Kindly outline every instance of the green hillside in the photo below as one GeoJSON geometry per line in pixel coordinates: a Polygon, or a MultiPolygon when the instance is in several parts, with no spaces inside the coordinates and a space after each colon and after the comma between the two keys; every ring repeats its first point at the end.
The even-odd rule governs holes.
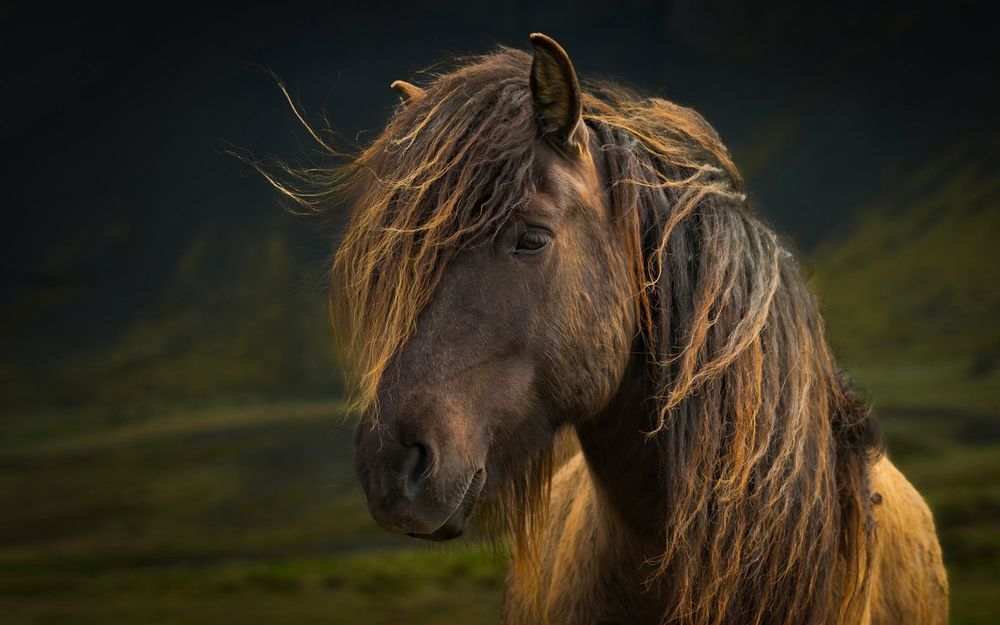
{"type": "Polygon", "coordinates": [[[336,392],[337,381],[322,285],[296,264],[287,235],[282,230],[244,233],[224,237],[211,228],[199,234],[178,262],[177,269],[151,316],[140,318],[124,330],[100,363],[98,397],[108,401],[140,400],[143,395],[201,398],[255,390],[262,394],[298,394],[325,390],[328,395],[336,392]]]}
{"type": "Polygon", "coordinates": [[[949,571],[953,623],[985,623],[994,621],[998,607],[992,591],[1000,574],[1000,491],[996,486],[1000,477],[1000,273],[995,239],[1000,232],[1000,187],[987,146],[961,145],[912,171],[887,178],[886,200],[859,210],[856,221],[830,236],[812,253],[813,285],[820,297],[832,341],[843,364],[871,396],[887,441],[888,453],[927,500],[933,510],[949,571]]]}
{"type": "MultiPolygon", "coordinates": [[[[204,225],[171,262],[168,280],[157,287],[154,298],[116,331],[106,344],[56,355],[32,371],[18,362],[0,362],[0,383],[8,406],[47,404],[97,404],[120,407],[226,398],[318,395],[335,396],[341,392],[326,309],[323,267],[305,260],[290,234],[290,216],[239,227],[204,225]]],[[[21,317],[28,317],[45,304],[29,293],[21,304],[21,317]]],[[[74,314],[71,306],[62,304],[66,316],[74,314]]]]}
{"type": "Polygon", "coordinates": [[[997,237],[1000,232],[1000,182],[985,156],[971,147],[961,146],[896,182],[888,200],[861,210],[856,223],[845,233],[833,233],[812,255],[815,271],[812,282],[820,295],[832,340],[842,358],[879,399],[887,403],[915,405],[939,404],[1000,409],[1000,265],[997,261],[997,237]]]}

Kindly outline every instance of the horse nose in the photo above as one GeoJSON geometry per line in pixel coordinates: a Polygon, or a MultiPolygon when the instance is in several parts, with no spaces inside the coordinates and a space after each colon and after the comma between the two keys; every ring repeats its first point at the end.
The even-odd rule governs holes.
{"type": "Polygon", "coordinates": [[[356,467],[370,512],[379,523],[389,529],[403,533],[429,533],[437,529],[443,522],[441,504],[443,493],[434,470],[436,454],[434,446],[416,432],[403,430],[391,435],[366,426],[360,426],[356,441],[356,467]]]}
{"type": "Polygon", "coordinates": [[[428,446],[422,443],[403,444],[402,451],[402,460],[399,473],[402,491],[406,498],[412,501],[418,497],[430,472],[430,454],[428,446]]]}

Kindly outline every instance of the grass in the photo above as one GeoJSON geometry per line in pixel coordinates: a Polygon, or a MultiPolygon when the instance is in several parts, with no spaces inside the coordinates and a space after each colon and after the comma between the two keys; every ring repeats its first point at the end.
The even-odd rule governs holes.
{"type": "MultiPolygon", "coordinates": [[[[245,623],[497,623],[505,558],[472,538],[455,545],[430,546],[380,532],[371,522],[353,478],[351,437],[336,401],[271,404],[222,405],[102,418],[100,410],[54,411],[5,418],[0,425],[0,587],[0,612],[11,625],[55,623],[214,623],[230,618],[245,623]]],[[[994,589],[1000,573],[1000,423],[995,413],[949,408],[918,409],[911,406],[880,411],[893,458],[926,497],[935,511],[951,575],[955,624],[991,624],[1000,604],[994,589]]]]}
{"type": "Polygon", "coordinates": [[[101,420],[92,409],[66,415],[75,426],[61,432],[56,412],[4,420],[0,430],[0,605],[4,623],[211,623],[238,617],[242,623],[357,623],[455,623],[496,622],[505,557],[472,540],[440,549],[381,532],[371,521],[353,479],[351,437],[336,401],[269,405],[218,406],[122,420],[101,420]]]}
{"type": "Polygon", "coordinates": [[[851,368],[850,374],[862,383],[874,400],[876,408],[888,407],[891,412],[906,408],[919,413],[936,410],[948,412],[1000,414],[1000,366],[992,366],[986,370],[977,370],[977,361],[967,359],[952,359],[941,361],[919,359],[914,361],[892,362],[877,362],[858,365],[851,368]]]}
{"type": "Polygon", "coordinates": [[[435,623],[495,623],[499,609],[499,585],[502,563],[480,547],[433,552],[422,550],[389,550],[353,555],[267,559],[263,561],[228,559],[206,563],[147,566],[96,567],[85,563],[24,567],[4,567],[0,576],[0,600],[7,623],[209,623],[237,617],[244,623],[387,623],[410,622],[435,623]]]}

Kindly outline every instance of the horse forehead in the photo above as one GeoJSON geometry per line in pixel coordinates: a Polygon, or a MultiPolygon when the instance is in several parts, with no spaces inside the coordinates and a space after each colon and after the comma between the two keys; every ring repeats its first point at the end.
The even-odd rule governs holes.
{"type": "Polygon", "coordinates": [[[548,200],[547,204],[551,204],[556,210],[561,212],[581,203],[588,204],[594,201],[600,192],[596,170],[591,160],[570,161],[560,156],[550,149],[543,149],[535,162],[535,174],[538,192],[548,200]]]}

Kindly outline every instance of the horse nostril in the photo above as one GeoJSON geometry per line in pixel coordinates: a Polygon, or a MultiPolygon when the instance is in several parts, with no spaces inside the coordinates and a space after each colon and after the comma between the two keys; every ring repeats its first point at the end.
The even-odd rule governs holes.
{"type": "Polygon", "coordinates": [[[404,459],[401,472],[404,480],[404,490],[407,497],[412,499],[416,497],[429,469],[428,465],[430,460],[428,450],[424,445],[417,443],[404,446],[404,459]]]}

